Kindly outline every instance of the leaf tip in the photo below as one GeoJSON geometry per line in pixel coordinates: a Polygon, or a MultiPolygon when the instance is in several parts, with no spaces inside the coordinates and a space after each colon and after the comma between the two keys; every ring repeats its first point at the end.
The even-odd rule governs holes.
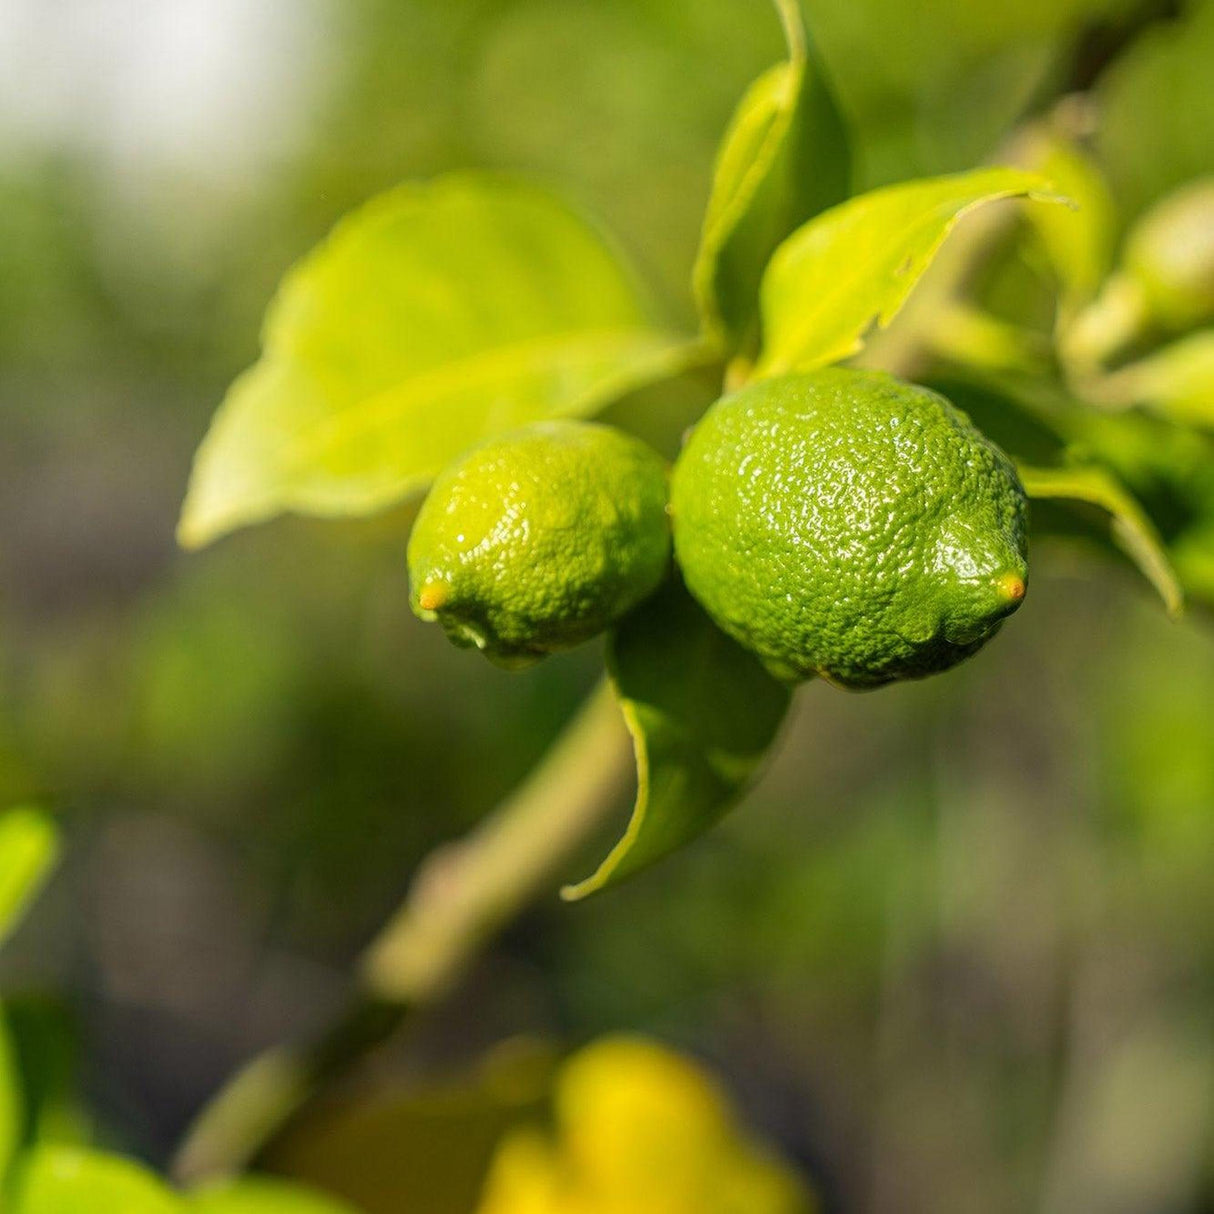
{"type": "Polygon", "coordinates": [[[233,521],[198,502],[192,492],[184,503],[175,533],[176,541],[179,547],[188,552],[193,552],[202,549],[233,528],[233,521]]]}
{"type": "Polygon", "coordinates": [[[240,501],[232,494],[230,484],[211,474],[213,469],[196,466],[181,511],[175,533],[176,543],[185,551],[194,552],[245,526],[266,521],[286,506],[269,495],[240,501]]]}
{"type": "Polygon", "coordinates": [[[190,552],[199,550],[207,544],[208,540],[205,528],[201,527],[191,515],[183,512],[176,529],[175,534],[176,542],[181,549],[190,552]]]}
{"type": "Polygon", "coordinates": [[[1169,619],[1173,622],[1179,622],[1185,617],[1187,606],[1185,595],[1178,582],[1168,587],[1168,591],[1164,596],[1165,611],[1169,619]]]}
{"type": "Polygon", "coordinates": [[[561,901],[567,903],[574,903],[582,901],[610,884],[625,853],[630,849],[637,830],[637,814],[643,815],[647,807],[641,802],[633,810],[633,817],[624,836],[591,875],[580,881],[569,883],[561,887],[559,892],[561,901]]]}

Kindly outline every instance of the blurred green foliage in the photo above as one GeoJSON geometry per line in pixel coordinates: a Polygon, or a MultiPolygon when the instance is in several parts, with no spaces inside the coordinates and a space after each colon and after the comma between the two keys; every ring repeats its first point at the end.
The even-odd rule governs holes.
{"type": "MultiPolygon", "coordinates": [[[[346,963],[396,903],[420,857],[476,820],[532,764],[590,684],[598,655],[582,652],[514,677],[457,654],[410,617],[403,556],[411,506],[364,523],[281,522],[184,559],[171,536],[191,454],[226,383],[256,356],[258,319],[281,272],[346,210],[399,180],[467,166],[527,171],[604,219],[655,287],[671,321],[693,323],[686,289],[720,132],[747,83],[784,54],[778,24],[756,0],[350,0],[319,7],[335,63],[303,148],[240,185],[167,164],[134,172],[90,146],[0,151],[0,796],[50,799],[66,825],[64,869],[1,962],[17,1055],[36,1107],[63,1140],[80,1131],[63,1070],[78,1071],[104,1140],[163,1162],[187,1116],[242,1056],[324,1022],[344,995],[346,963]]],[[[626,1026],[699,1050],[728,1076],[744,1110],[847,1211],[1214,1209],[1211,1012],[1214,1008],[1214,642],[1203,614],[1175,627],[1121,571],[1079,561],[1063,541],[1035,551],[1032,596],[994,648],[947,680],[853,699],[819,686],[804,693],[776,764],[745,806],[704,842],[614,893],[573,908],[545,903],[520,922],[387,1076],[404,1088],[520,1028],[574,1041],[626,1026]]],[[[804,0],[811,36],[858,140],[861,186],[968,167],[992,153],[1027,108],[1090,75],[1099,55],[1154,9],[1092,0],[982,7],[956,1],[804,0]]],[[[1211,169],[1211,3],[1160,13],[1097,81],[1097,153],[1123,224],[1184,179],[1211,169]]],[[[1156,417],[1096,417],[1074,436],[1122,474],[1158,523],[1192,592],[1214,599],[1214,467],[1210,439],[1156,417]]],[[[670,449],[702,391],[691,381],[617,406],[670,449]]],[[[1030,274],[1021,266],[992,287],[1012,297],[1030,274]]],[[[1055,450],[1049,427],[1026,440],[1055,450]]]]}

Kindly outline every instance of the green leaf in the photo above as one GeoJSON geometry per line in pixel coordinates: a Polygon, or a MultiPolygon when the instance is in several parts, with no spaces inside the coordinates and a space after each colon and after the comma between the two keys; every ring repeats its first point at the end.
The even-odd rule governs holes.
{"type": "Polygon", "coordinates": [[[150,1172],[134,1162],[98,1151],[60,1145],[43,1145],[31,1149],[19,1171],[13,1214],[184,1214],[185,1203],[150,1172]]]}
{"type": "Polygon", "coordinates": [[[1125,366],[1091,385],[1091,396],[1100,403],[1116,406],[1145,405],[1181,423],[1214,428],[1214,330],[1206,330],[1188,336],[1137,362],[1125,366]]]}
{"type": "Polygon", "coordinates": [[[287,511],[333,516],[374,512],[427,483],[445,464],[479,440],[542,417],[590,414],[627,389],[689,356],[689,345],[651,327],[633,284],[599,234],[564,206],[533,186],[463,174],[396,188],[347,217],[324,242],[287,275],[266,319],[261,360],[233,384],[197,456],[178,534],[183,545],[197,547],[233,529],[287,511]]]}
{"type": "Polygon", "coordinates": [[[764,375],[817,368],[850,357],[860,350],[871,326],[885,327],[892,320],[958,220],[977,206],[1017,195],[1062,202],[1040,175],[1010,168],[994,168],[891,186],[860,195],[810,220],[779,246],[767,268],[760,293],[765,345],[757,373],[764,375]]]}
{"type": "Polygon", "coordinates": [[[82,1105],[79,1089],[80,1047],[78,1026],[74,1015],[62,1001],[52,996],[28,994],[9,998],[4,1007],[4,1016],[21,1086],[21,1102],[24,1108],[22,1137],[25,1142],[55,1142],[73,1145],[82,1145],[90,1139],[89,1118],[82,1105]]]}
{"type": "Polygon", "coordinates": [[[1211,134],[1214,129],[1214,90],[1210,86],[1210,65],[1214,60],[1214,5],[1207,2],[1184,5],[1172,19],[1152,22],[1099,78],[1094,97],[1100,120],[1095,137],[1098,153],[1128,218],[1134,218],[1153,203],[1189,181],[1211,172],[1211,134]]]}
{"type": "Polygon", "coordinates": [[[198,1214],[354,1214],[354,1207],[337,1199],[291,1183],[259,1177],[247,1177],[190,1195],[187,1207],[198,1214]]]}
{"type": "Polygon", "coordinates": [[[1183,592],[1163,544],[1152,522],[1137,501],[1112,473],[1101,467],[1079,465],[1055,468],[1043,468],[1019,465],[1018,471],[1025,490],[1032,499],[1062,499],[1093,506],[1108,515],[1111,539],[1134,563],[1155,588],[1171,615],[1178,616],[1183,607],[1183,592]]]}
{"type": "Polygon", "coordinates": [[[719,150],[693,274],[693,290],[706,332],[734,350],[753,333],[757,316],[759,286],[764,267],[780,241],[807,219],[847,196],[850,168],[847,133],[832,95],[817,64],[808,57],[799,13],[786,4],[782,9],[789,46],[789,61],[773,66],[750,86],[735,112],[719,150]]]}
{"type": "Polygon", "coordinates": [[[1025,215],[1037,234],[1056,273],[1062,290],[1061,317],[1064,323],[1081,306],[1094,298],[1112,266],[1118,223],[1117,212],[1106,181],[1095,161],[1073,142],[1050,130],[1039,130],[1026,137],[1026,162],[1050,181],[1055,189],[1075,203],[1074,207],[1029,207],[1025,215]]]}
{"type": "Polygon", "coordinates": [[[20,1067],[6,1018],[0,1011],[0,1189],[5,1183],[12,1161],[24,1135],[25,1107],[21,1085],[20,1067]]]}
{"type": "Polygon", "coordinates": [[[9,810],[0,816],[0,943],[11,933],[47,878],[58,856],[58,835],[52,820],[44,813],[36,809],[24,807],[9,810]]]}
{"type": "Polygon", "coordinates": [[[578,900],[661,858],[712,826],[741,795],[773,741],[790,701],[791,691],[767,672],[758,660],[717,628],[675,578],[625,620],[610,640],[608,667],[635,746],[638,776],[637,800],[626,833],[591,877],[561,891],[566,900],[578,900]]]}

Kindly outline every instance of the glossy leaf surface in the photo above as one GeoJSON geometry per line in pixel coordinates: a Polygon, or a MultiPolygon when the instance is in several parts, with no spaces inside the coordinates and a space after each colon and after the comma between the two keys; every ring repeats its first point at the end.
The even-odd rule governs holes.
{"type": "Polygon", "coordinates": [[[1054,197],[1046,180],[1038,175],[1010,168],[994,168],[886,187],[854,198],[810,220],[778,247],[763,278],[761,304],[765,343],[758,371],[763,376],[821,367],[858,354],[871,327],[885,327],[893,319],[959,219],[977,206],[1016,196],[1054,197]]]}
{"type": "Polygon", "coordinates": [[[743,97],[726,132],[719,151],[693,277],[693,288],[705,329],[734,349],[752,334],[757,315],[759,283],[765,266],[777,245],[805,220],[846,197],[851,168],[846,128],[818,64],[809,57],[796,6],[788,6],[785,17],[790,59],[771,68],[756,80],[743,97]]]}
{"type": "Polygon", "coordinates": [[[425,485],[447,462],[480,440],[543,417],[588,414],[687,355],[686,343],[652,328],[633,283],[597,231],[542,190],[497,178],[462,175],[392,190],[347,217],[324,242],[287,275],[266,319],[261,360],[233,384],[197,456],[179,531],[181,542],[195,548],[237,527],[289,511],[330,516],[370,513],[425,485]]]}

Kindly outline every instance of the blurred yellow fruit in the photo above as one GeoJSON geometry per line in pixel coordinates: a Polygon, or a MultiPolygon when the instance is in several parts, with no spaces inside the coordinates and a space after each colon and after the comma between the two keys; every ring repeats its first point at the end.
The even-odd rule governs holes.
{"type": "Polygon", "coordinates": [[[748,1135],[738,1124],[726,1096],[706,1073],[689,1060],[657,1044],[636,1038],[617,1037],[599,1040],[570,1059],[561,1070],[555,1093],[555,1127],[551,1135],[533,1127],[513,1132],[500,1145],[489,1174],[478,1214],[809,1214],[816,1205],[792,1170],[748,1135]]]}

